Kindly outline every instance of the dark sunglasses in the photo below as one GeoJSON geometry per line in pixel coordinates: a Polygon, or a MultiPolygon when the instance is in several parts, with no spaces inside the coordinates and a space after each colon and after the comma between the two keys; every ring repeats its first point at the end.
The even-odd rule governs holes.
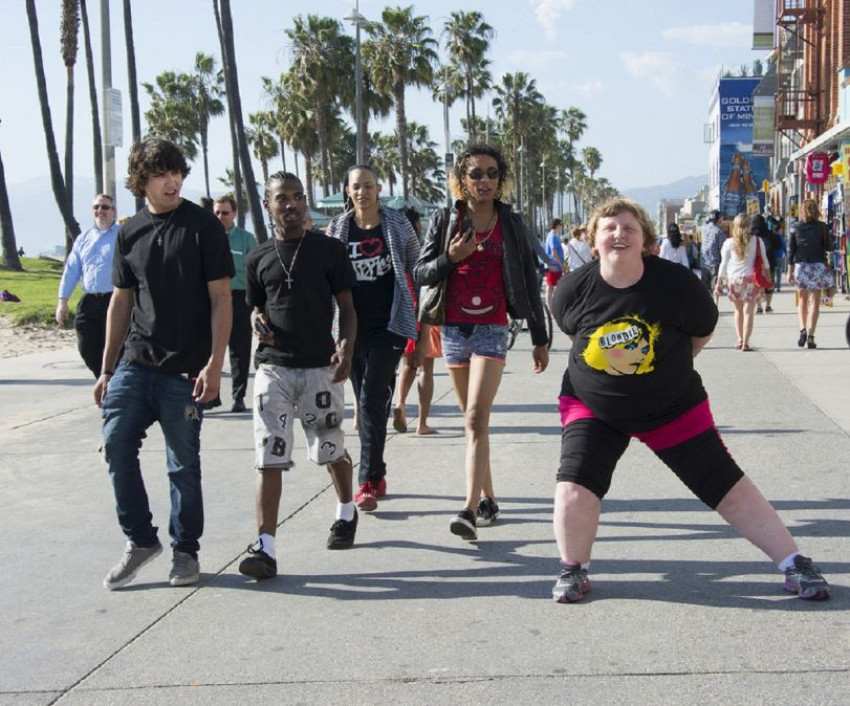
{"type": "Polygon", "coordinates": [[[491,180],[497,180],[500,176],[500,172],[498,168],[490,168],[485,172],[479,168],[471,169],[467,174],[468,178],[474,181],[478,181],[484,179],[485,177],[491,180]]]}
{"type": "Polygon", "coordinates": [[[111,210],[113,206],[109,205],[98,204],[93,206],[93,210],[111,210]]]}

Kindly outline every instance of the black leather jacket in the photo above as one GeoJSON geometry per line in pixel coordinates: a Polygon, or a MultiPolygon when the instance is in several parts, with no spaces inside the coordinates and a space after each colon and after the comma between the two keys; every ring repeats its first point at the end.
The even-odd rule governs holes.
{"type": "Polygon", "coordinates": [[[832,238],[825,223],[818,221],[798,222],[791,231],[788,247],[788,266],[792,268],[795,263],[826,263],[827,259],[826,252],[833,250],[832,238]]]}
{"type": "MultiPolygon", "coordinates": [[[[526,318],[534,346],[546,345],[548,341],[538,283],[535,251],[532,243],[533,235],[529,232],[520,216],[514,213],[509,205],[497,200],[495,204],[499,216],[503,241],[503,282],[508,313],[514,318],[526,318]]],[[[434,212],[424,239],[419,258],[413,270],[414,283],[418,287],[433,284],[448,276],[456,264],[450,262],[445,252],[439,252],[445,208],[434,212]]],[[[447,236],[449,242],[458,222],[460,201],[449,212],[447,236]]]]}

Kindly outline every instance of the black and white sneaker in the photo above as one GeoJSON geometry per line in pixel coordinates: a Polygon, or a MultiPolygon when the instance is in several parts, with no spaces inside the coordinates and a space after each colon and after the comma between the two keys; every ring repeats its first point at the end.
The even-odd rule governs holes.
{"type": "Polygon", "coordinates": [[[262,550],[262,545],[259,540],[247,548],[248,556],[240,562],[239,569],[240,573],[247,576],[258,579],[266,579],[275,577],[277,574],[277,565],[276,560],[262,550]]]}
{"type": "Polygon", "coordinates": [[[499,506],[492,498],[484,497],[479,500],[477,511],[477,526],[482,527],[492,525],[498,518],[500,514],[500,510],[499,506]]]}
{"type": "Polygon", "coordinates": [[[450,531],[454,534],[469,541],[473,541],[477,539],[476,519],[472,511],[465,507],[456,517],[451,520],[450,527],[450,531]]]}
{"type": "Polygon", "coordinates": [[[358,522],[358,514],[355,508],[353,520],[349,521],[339,519],[334,522],[330,529],[330,534],[327,541],[327,548],[332,550],[345,549],[349,548],[353,546],[358,522]]]}

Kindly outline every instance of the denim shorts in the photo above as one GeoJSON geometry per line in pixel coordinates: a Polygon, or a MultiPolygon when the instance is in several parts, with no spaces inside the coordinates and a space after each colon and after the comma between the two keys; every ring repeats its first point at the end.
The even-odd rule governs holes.
{"type": "Polygon", "coordinates": [[[507,354],[508,327],[504,325],[481,324],[481,325],[470,324],[450,325],[443,325],[442,336],[442,343],[443,353],[447,367],[467,367],[473,355],[496,360],[504,362],[507,354]]]}

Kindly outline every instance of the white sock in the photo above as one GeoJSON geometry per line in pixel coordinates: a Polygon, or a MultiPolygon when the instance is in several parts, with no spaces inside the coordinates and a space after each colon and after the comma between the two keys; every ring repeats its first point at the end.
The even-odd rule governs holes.
{"type": "Polygon", "coordinates": [[[354,519],[355,507],[353,501],[346,503],[338,503],[337,507],[336,516],[337,520],[351,521],[354,519]]]}
{"type": "Polygon", "coordinates": [[[798,550],[789,555],[783,560],[778,564],[778,569],[783,573],[789,569],[794,567],[794,558],[800,554],[798,550]]]}
{"type": "Polygon", "coordinates": [[[275,537],[268,534],[260,534],[258,540],[261,550],[273,559],[276,559],[275,544],[275,537]]]}

